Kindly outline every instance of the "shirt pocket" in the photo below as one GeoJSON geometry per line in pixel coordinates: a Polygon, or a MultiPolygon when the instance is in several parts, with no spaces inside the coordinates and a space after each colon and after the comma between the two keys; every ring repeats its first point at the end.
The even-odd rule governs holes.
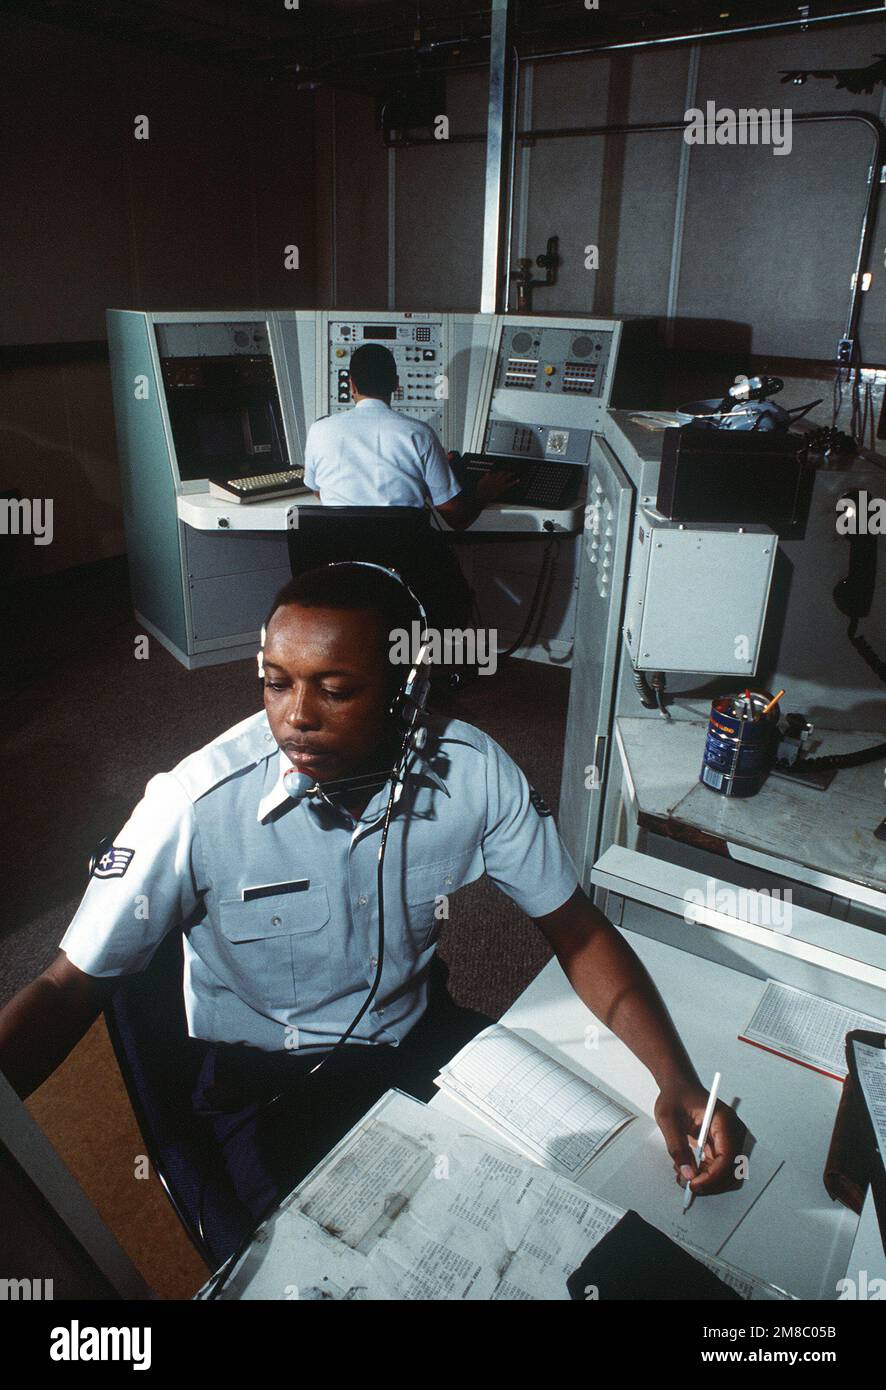
{"type": "Polygon", "coordinates": [[[441,922],[448,919],[448,898],[461,886],[479,877],[483,871],[482,850],[479,843],[466,850],[428,863],[408,866],[405,874],[404,895],[410,937],[416,952],[420,953],[435,943],[439,935],[441,922]]]}
{"type": "Polygon", "coordinates": [[[332,971],[330,937],[330,908],[326,886],[321,884],[304,891],[277,894],[248,901],[232,900],[219,902],[219,920],[227,958],[237,994],[255,1009],[267,1013],[277,1010],[315,1006],[328,999],[332,992],[332,971]]]}

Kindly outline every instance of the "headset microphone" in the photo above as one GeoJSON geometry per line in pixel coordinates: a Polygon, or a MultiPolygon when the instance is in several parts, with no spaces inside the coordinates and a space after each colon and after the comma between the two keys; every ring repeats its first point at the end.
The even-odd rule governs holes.
{"type": "MultiPolygon", "coordinates": [[[[382,823],[376,866],[378,913],[378,938],[375,975],[367,996],[348,1026],[332,1047],[310,1071],[314,1076],[348,1041],[374,1001],[381,983],[385,957],[384,861],[389,830],[394,808],[401,798],[414,756],[426,744],[427,730],[424,723],[430,686],[430,661],[427,612],[418,596],[396,569],[368,561],[338,561],[324,567],[330,569],[348,566],[376,570],[399,584],[414,602],[420,619],[422,638],[412,666],[392,702],[388,712],[396,730],[399,747],[395,763],[382,771],[320,784],[308,774],[299,772],[293,767],[285,771],[283,781],[288,795],[297,805],[310,796],[330,805],[334,804],[333,798],[360,791],[374,791],[390,781],[390,790],[382,823]]],[[[221,1150],[248,1123],[280,1102],[288,1094],[284,1088],[236,1123],[222,1141],[221,1150]]],[[[208,1299],[216,1298],[242,1253],[248,1246],[248,1239],[217,1271],[207,1293],[208,1299]]],[[[207,1175],[203,1173],[198,1200],[198,1230],[203,1240],[203,1210],[207,1175]]],[[[257,660],[259,678],[264,679],[264,651],[266,631],[263,626],[257,660]]],[[[269,1214],[276,1202],[276,1197],[264,1214],[269,1214]]]]}
{"type": "MultiPolygon", "coordinates": [[[[346,1044],[375,999],[381,982],[384,960],[384,896],[383,869],[389,829],[394,807],[400,800],[413,758],[425,743],[427,730],[423,727],[430,685],[430,657],[427,613],[419,597],[396,569],[372,561],[333,561],[326,569],[349,567],[369,569],[382,573],[402,587],[415,604],[420,620],[421,641],[412,666],[390,706],[389,714],[397,731],[399,749],[395,763],[380,773],[365,774],[321,785],[308,774],[289,769],[284,774],[284,785],[289,797],[297,804],[310,796],[330,805],[334,804],[332,798],[343,797],[352,792],[375,790],[389,781],[390,791],[382,823],[377,863],[378,937],[375,978],[361,1007],[341,1036],[312,1070],[314,1074],[346,1044]]],[[[265,631],[263,627],[260,650],[257,655],[259,676],[263,678],[265,631]]]]}
{"type": "Polygon", "coordinates": [[[305,773],[298,772],[293,768],[285,770],[283,780],[285,789],[289,797],[297,803],[301,802],[305,797],[318,790],[316,780],[305,773]]]}

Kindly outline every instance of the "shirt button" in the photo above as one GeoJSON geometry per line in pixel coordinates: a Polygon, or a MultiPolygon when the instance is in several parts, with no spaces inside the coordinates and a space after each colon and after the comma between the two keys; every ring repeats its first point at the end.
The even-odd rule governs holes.
{"type": "Polygon", "coordinates": [[[272,734],[267,732],[264,736],[265,741],[271,741],[272,739],[272,734]]]}
{"type": "Polygon", "coordinates": [[[376,968],[378,964],[378,958],[373,955],[370,959],[370,965],[372,968],[376,968]]]}
{"type": "Polygon", "coordinates": [[[359,906],[365,906],[367,903],[367,897],[361,894],[358,898],[357,902],[359,906]]]}
{"type": "Polygon", "coordinates": [[[376,1011],[378,1016],[380,1017],[384,1015],[385,1011],[384,1007],[380,1008],[376,1011]]]}
{"type": "Polygon", "coordinates": [[[276,927],[281,925],[281,919],[278,915],[274,915],[271,919],[271,924],[276,927]]]}
{"type": "Polygon", "coordinates": [[[446,885],[451,885],[453,881],[453,877],[451,874],[447,874],[443,880],[446,885]]]}

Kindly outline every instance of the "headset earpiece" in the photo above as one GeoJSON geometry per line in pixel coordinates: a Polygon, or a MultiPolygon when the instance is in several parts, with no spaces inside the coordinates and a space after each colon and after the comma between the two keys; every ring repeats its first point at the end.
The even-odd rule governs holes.
{"type": "MultiPolygon", "coordinates": [[[[425,713],[430,691],[430,663],[428,659],[428,642],[423,640],[413,665],[391,704],[390,713],[402,730],[413,730],[425,713]]],[[[419,746],[414,741],[413,746],[419,746]]]]}
{"type": "Polygon", "coordinates": [[[373,562],[356,560],[332,562],[327,568],[360,566],[382,572],[401,585],[415,604],[418,613],[422,635],[420,648],[406,678],[393,698],[389,707],[389,714],[403,731],[414,730],[425,712],[430,691],[430,679],[431,665],[429,658],[428,622],[427,613],[419,597],[396,569],[373,562]]]}
{"type": "MultiPolygon", "coordinates": [[[[427,613],[417,594],[395,569],[371,561],[334,561],[325,568],[353,567],[357,566],[383,572],[406,590],[416,607],[420,622],[421,644],[404,682],[400,685],[389,706],[388,714],[394,721],[400,734],[411,734],[409,743],[414,749],[423,746],[425,731],[418,729],[425,713],[430,692],[431,665],[427,613]]],[[[263,659],[266,639],[266,628],[263,624],[260,635],[260,647],[256,655],[259,680],[263,681],[265,676],[263,659]]]]}

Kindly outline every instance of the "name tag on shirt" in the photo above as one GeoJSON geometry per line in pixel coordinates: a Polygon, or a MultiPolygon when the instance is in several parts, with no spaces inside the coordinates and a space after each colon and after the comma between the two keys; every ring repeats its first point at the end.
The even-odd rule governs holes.
{"type": "Polygon", "coordinates": [[[310,879],[300,879],[279,883],[256,886],[245,888],[241,891],[241,900],[245,902],[261,898],[292,892],[306,891],[310,885],[310,879]]]}

